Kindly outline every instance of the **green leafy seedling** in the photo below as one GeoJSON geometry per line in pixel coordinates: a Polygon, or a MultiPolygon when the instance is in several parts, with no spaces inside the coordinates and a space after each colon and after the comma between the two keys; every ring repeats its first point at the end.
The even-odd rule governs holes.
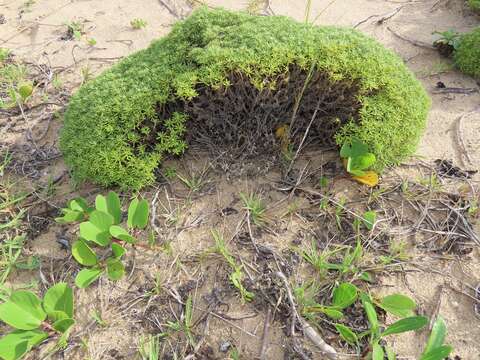
{"type": "Polygon", "coordinates": [[[60,335],[59,343],[67,339],[70,331],[75,322],[73,318],[74,312],[73,290],[64,283],[58,283],[49,289],[42,300],[32,292],[22,290],[18,291],[14,291],[6,301],[0,305],[0,320],[11,326],[14,330],[0,338],[0,358],[7,360],[13,360],[20,359],[34,347],[46,339],[53,335],[60,335]]]}
{"type": "Polygon", "coordinates": [[[444,345],[444,341],[446,336],[447,328],[444,319],[440,316],[438,316],[435,321],[425,348],[419,360],[442,360],[448,357],[453,350],[453,348],[449,345],[444,345]]]}
{"type": "Polygon", "coordinates": [[[357,299],[358,295],[358,290],[356,286],[350,283],[340,283],[333,291],[332,304],[328,306],[327,305],[313,304],[304,308],[304,312],[309,313],[320,312],[335,320],[341,319],[344,315],[342,310],[348,307],[354,303],[357,299]]]}
{"type": "Polygon", "coordinates": [[[374,226],[376,221],[377,215],[375,211],[368,211],[363,214],[363,220],[362,218],[363,223],[368,230],[372,230],[374,226]]]}
{"type": "MultiPolygon", "coordinates": [[[[366,332],[362,333],[360,337],[369,335],[370,339],[371,352],[370,354],[373,360],[384,359],[385,352],[380,342],[385,336],[421,329],[428,323],[428,318],[421,316],[411,316],[405,317],[395,322],[382,331],[379,323],[377,314],[371,296],[363,292],[360,297],[370,325],[370,329],[366,332]]],[[[389,304],[386,308],[389,312],[393,309],[396,314],[407,314],[407,311],[411,311],[413,300],[407,301],[407,297],[402,295],[398,296],[393,297],[391,296],[387,301],[383,301],[383,304],[389,304]]]]}
{"type": "Polygon", "coordinates": [[[137,244],[137,240],[134,235],[137,231],[145,228],[148,224],[149,210],[148,201],[135,199],[130,203],[128,210],[127,229],[121,226],[122,216],[121,203],[118,194],[111,191],[106,196],[99,194],[95,200],[95,208],[91,208],[84,199],[78,198],[71,201],[66,209],[62,209],[64,216],[56,220],[61,223],[81,221],[79,228],[79,237],[72,245],[72,255],[77,262],[86,268],[81,270],[77,275],[75,281],[76,286],[80,288],[88,287],[104,273],[112,281],[121,279],[124,275],[125,269],[121,259],[126,253],[125,244],[137,244]],[[95,248],[110,249],[110,254],[98,256],[95,248]]]}

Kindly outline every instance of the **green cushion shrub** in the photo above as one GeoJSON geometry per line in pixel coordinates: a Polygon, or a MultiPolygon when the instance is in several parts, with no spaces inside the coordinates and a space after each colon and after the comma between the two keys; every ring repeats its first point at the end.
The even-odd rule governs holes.
{"type": "Polygon", "coordinates": [[[388,165],[396,164],[414,152],[425,125],[430,101],[421,85],[398,56],[375,41],[355,30],[328,26],[317,27],[280,16],[264,17],[218,9],[199,8],[187,19],[176,24],[169,35],[152,43],[148,48],[131,55],[86,84],[72,97],[64,118],[64,123],[60,138],[60,147],[75,179],[79,181],[90,180],[104,186],[119,185],[124,188],[139,189],[154,182],[154,172],[166,154],[181,154],[186,147],[185,137],[189,122],[189,116],[180,110],[170,112],[167,119],[158,115],[166,105],[191,101],[199,95],[199,88],[224,89],[229,87],[232,72],[246,79],[257,89],[275,89],[278,74],[284,74],[283,81],[287,81],[292,64],[306,72],[313,70],[327,78],[331,84],[352,84],[359,106],[353,116],[335,132],[334,139],[338,145],[354,137],[366,143],[377,158],[377,171],[388,165]]]}
{"type": "Polygon", "coordinates": [[[468,0],[468,3],[471,9],[476,12],[480,13],[480,0],[468,0]]]}
{"type": "Polygon", "coordinates": [[[463,72],[472,76],[480,78],[480,27],[468,33],[461,35],[454,53],[454,60],[457,67],[463,72]]]}

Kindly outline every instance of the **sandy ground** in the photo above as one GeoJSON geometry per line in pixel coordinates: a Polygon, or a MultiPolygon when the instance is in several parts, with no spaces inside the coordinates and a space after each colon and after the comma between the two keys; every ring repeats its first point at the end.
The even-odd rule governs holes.
{"type": "MultiPolygon", "coordinates": [[[[479,25],[480,19],[469,12],[463,0],[390,1],[372,0],[313,0],[309,19],[320,25],[354,26],[399,54],[422,82],[433,100],[427,128],[418,149],[416,157],[427,162],[440,158],[450,159],[466,169],[480,169],[480,105],[479,83],[453,69],[450,60],[441,57],[430,46],[434,37],[431,33],[454,28],[462,32],[479,25]],[[448,87],[478,89],[470,94],[440,93],[435,86],[441,81],[448,87]]],[[[174,20],[189,13],[190,6],[169,1],[89,0],[68,1],[62,0],[13,1],[3,0],[0,5],[0,47],[11,49],[17,57],[33,64],[47,64],[59,76],[65,93],[74,92],[88,76],[93,76],[128,54],[144,48],[153,40],[166,34],[174,20]],[[67,31],[66,23],[78,22],[83,30],[79,40],[61,40],[67,31]],[[147,22],[146,27],[134,31],[129,22],[137,17],[147,22]]],[[[480,359],[480,322],[473,309],[473,300],[467,296],[480,281],[479,251],[475,249],[470,255],[460,258],[453,255],[446,258],[419,257],[426,265],[426,269],[414,269],[402,275],[385,276],[376,292],[383,293],[401,292],[414,297],[425,314],[431,314],[441,298],[439,312],[447,321],[449,332],[447,342],[453,345],[460,360],[480,359]]],[[[89,290],[79,295],[79,312],[86,321],[80,323],[80,333],[75,337],[88,343],[88,351],[79,346],[64,356],[68,359],[133,359],[141,325],[134,322],[135,314],[129,313],[128,305],[122,304],[123,322],[108,308],[120,300],[115,291],[102,282],[98,291],[89,290]],[[88,318],[94,298],[100,299],[107,327],[94,330],[89,338],[92,320],[88,318]]],[[[201,214],[211,213],[234,202],[237,189],[255,186],[248,183],[232,183],[217,178],[216,194],[194,201],[184,221],[194,222],[201,214]]],[[[173,231],[172,251],[186,257],[214,245],[207,229],[216,223],[212,220],[194,231],[173,231]]],[[[220,330],[207,341],[218,347],[218,343],[227,339],[243,350],[242,359],[254,359],[258,354],[258,343],[252,346],[250,337],[217,319],[212,319],[209,326],[220,330]]],[[[41,128],[40,120],[34,117],[25,122],[11,125],[7,118],[0,121],[0,143],[21,145],[26,142],[25,129],[41,128]]],[[[65,257],[55,240],[62,229],[55,224],[32,242],[31,252],[53,259],[65,257]]],[[[394,345],[404,360],[418,357],[427,335],[407,334],[395,338],[394,345]]],[[[264,321],[263,315],[253,318],[247,317],[252,311],[237,301],[229,315],[233,318],[245,318],[235,324],[259,338],[264,321]]],[[[297,0],[271,0],[273,13],[305,20],[305,2],[297,0]]],[[[267,359],[280,359],[283,353],[281,329],[273,327],[267,359]]],[[[209,0],[208,5],[244,10],[248,5],[247,1],[209,0]]],[[[40,173],[40,180],[64,171],[60,158],[40,173]]],[[[43,142],[54,146],[60,122],[52,122],[43,142]]],[[[136,274],[116,286],[118,294],[137,282],[142,283],[136,274]]],[[[180,283],[196,278],[195,274],[180,269],[174,280],[180,283]]],[[[166,263],[173,267],[172,259],[165,255],[149,254],[156,259],[153,264],[160,267],[166,263]]],[[[297,232],[296,224],[289,223],[284,239],[286,244],[297,232]]],[[[72,188],[68,183],[61,183],[57,192],[63,195],[71,194],[72,188]]],[[[202,266],[221,266],[214,262],[195,266],[198,272],[202,266]]],[[[152,262],[140,262],[139,268],[148,269],[152,262]]],[[[94,192],[94,188],[84,187],[83,193],[94,192]]]]}

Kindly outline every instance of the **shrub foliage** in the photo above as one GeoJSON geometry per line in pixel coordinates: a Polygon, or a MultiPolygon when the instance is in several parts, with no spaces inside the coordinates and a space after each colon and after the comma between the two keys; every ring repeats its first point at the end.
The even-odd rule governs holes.
{"type": "Polygon", "coordinates": [[[480,27],[473,30],[472,32],[461,35],[458,45],[454,53],[454,60],[457,67],[463,72],[470,75],[480,78],[480,27]]]}
{"type": "Polygon", "coordinates": [[[74,177],[80,181],[89,179],[106,186],[116,184],[126,188],[138,189],[153,182],[155,169],[166,154],[181,154],[189,143],[199,136],[209,135],[242,144],[232,131],[226,136],[221,127],[228,122],[241,124],[243,132],[251,125],[250,113],[256,118],[269,120],[257,126],[264,137],[272,139],[279,121],[291,126],[291,115],[298,95],[306,83],[297,79],[307,79],[308,87],[304,90],[305,98],[314,105],[300,105],[297,127],[289,132],[301,138],[302,128],[308,125],[302,118],[310,120],[314,109],[320,106],[316,130],[311,133],[320,138],[323,128],[335,129],[327,134],[337,145],[354,138],[366,143],[377,158],[378,170],[385,166],[396,164],[414,151],[425,124],[429,100],[424,90],[399,57],[372,39],[352,29],[302,24],[282,16],[264,17],[216,9],[199,8],[187,19],[176,24],[169,35],[153,43],[146,49],[133,54],[82,87],[72,98],[66,113],[60,141],[61,149],[74,177]],[[222,122],[222,113],[205,116],[200,99],[223,101],[229,92],[245,98],[246,106],[244,112],[222,122]],[[283,105],[286,116],[258,116],[259,112],[277,111],[283,105]],[[283,101],[262,108],[271,95],[283,101]],[[188,133],[193,128],[219,129],[215,131],[188,133]],[[350,105],[342,101],[328,109],[328,104],[350,97],[350,105]],[[326,91],[330,93],[320,102],[313,101],[326,91]],[[300,85],[293,88],[287,84],[297,81],[300,85]],[[282,99],[289,98],[287,107],[282,99]]]}

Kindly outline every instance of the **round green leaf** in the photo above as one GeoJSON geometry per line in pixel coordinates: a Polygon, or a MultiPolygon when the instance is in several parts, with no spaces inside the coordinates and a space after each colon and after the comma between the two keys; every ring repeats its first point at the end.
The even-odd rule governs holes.
{"type": "Polygon", "coordinates": [[[409,331],[417,330],[424,327],[428,322],[428,318],[421,316],[414,316],[412,317],[408,317],[400,320],[396,322],[391,325],[382,333],[382,337],[388,335],[401,333],[409,331]]]}
{"type": "Polygon", "coordinates": [[[88,205],[88,204],[84,198],[80,197],[73,199],[69,202],[69,207],[72,211],[73,210],[81,212],[85,212],[88,213],[92,211],[92,210],[88,205]]]}
{"type": "Polygon", "coordinates": [[[404,295],[398,294],[393,294],[384,297],[379,305],[382,309],[394,315],[402,317],[408,317],[414,315],[414,311],[416,307],[416,303],[410,298],[404,295]]]}
{"type": "Polygon", "coordinates": [[[87,287],[96,280],[100,276],[103,271],[102,269],[92,269],[88,268],[80,271],[77,275],[75,279],[75,283],[77,287],[81,288],[85,288],[87,287]]]}
{"type": "Polygon", "coordinates": [[[23,101],[25,101],[33,92],[33,87],[31,83],[23,83],[18,86],[18,92],[20,95],[23,101]]]}
{"type": "Polygon", "coordinates": [[[111,191],[105,196],[101,195],[97,195],[95,203],[96,209],[105,213],[111,215],[114,221],[114,224],[119,224],[121,220],[121,207],[120,200],[118,196],[115,192],[111,191]]]}
{"type": "Polygon", "coordinates": [[[73,318],[73,292],[71,288],[65,283],[58,283],[50,288],[46,293],[43,300],[43,307],[48,316],[49,315],[54,312],[60,311],[65,313],[68,317],[73,318]]]}
{"type": "Polygon", "coordinates": [[[128,231],[117,225],[114,225],[110,227],[110,235],[117,239],[124,241],[128,243],[135,243],[136,239],[128,233],[128,231]]]}
{"type": "Polygon", "coordinates": [[[112,251],[115,258],[120,258],[125,254],[126,250],[120,245],[116,243],[112,243],[112,251]]]}
{"type": "Polygon", "coordinates": [[[332,305],[341,309],[343,309],[349,306],[355,302],[357,298],[358,292],[357,288],[355,285],[348,283],[342,283],[334,289],[333,294],[333,301],[332,305]]]}
{"type": "Polygon", "coordinates": [[[335,328],[336,328],[340,335],[345,341],[351,345],[356,345],[358,342],[358,338],[356,334],[348,327],[344,325],[340,324],[335,324],[335,328]]]}
{"type": "Polygon", "coordinates": [[[12,293],[8,301],[0,305],[0,320],[17,329],[26,330],[30,330],[38,328],[45,319],[46,318],[46,314],[42,308],[40,299],[33,293],[28,291],[17,291],[12,293]]]}
{"type": "Polygon", "coordinates": [[[84,217],[83,213],[75,210],[66,209],[62,209],[63,215],[64,216],[55,218],[55,222],[62,224],[75,222],[80,221],[84,219],[84,217]]]}
{"type": "Polygon", "coordinates": [[[90,215],[90,220],[86,222],[80,223],[80,233],[81,237],[89,241],[92,241],[96,243],[101,246],[108,246],[110,239],[109,229],[113,222],[113,217],[110,215],[101,211],[95,210],[90,215]]]}
{"type": "Polygon", "coordinates": [[[38,330],[16,330],[0,338],[0,358],[7,360],[15,360],[19,359],[33,347],[41,342],[48,337],[48,334],[42,331],[38,330]]]}
{"type": "Polygon", "coordinates": [[[125,273],[125,269],[121,261],[115,258],[109,258],[107,261],[107,274],[110,280],[114,281],[118,280],[123,277],[124,273],[125,273]]]}
{"type": "Polygon", "coordinates": [[[53,324],[53,328],[58,331],[62,333],[64,333],[68,331],[75,323],[75,321],[74,320],[70,318],[65,318],[67,319],[62,319],[57,321],[53,324]]]}
{"type": "Polygon", "coordinates": [[[72,248],[72,255],[79,264],[86,266],[92,266],[96,265],[98,261],[95,253],[83,240],[79,239],[73,243],[72,248]]]}
{"type": "Polygon", "coordinates": [[[133,228],[137,228],[142,229],[146,227],[148,222],[149,211],[148,202],[144,200],[139,201],[136,197],[130,204],[128,211],[128,216],[127,223],[128,227],[133,228]]]}

